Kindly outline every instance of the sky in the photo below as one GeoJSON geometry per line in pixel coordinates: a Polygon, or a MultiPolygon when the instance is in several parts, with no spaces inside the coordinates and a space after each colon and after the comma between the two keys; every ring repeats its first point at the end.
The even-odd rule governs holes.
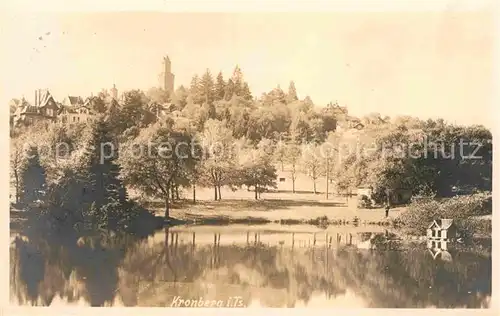
{"type": "Polygon", "coordinates": [[[158,77],[162,69],[162,59],[166,54],[171,58],[176,87],[182,84],[188,86],[193,75],[202,73],[208,68],[215,76],[221,70],[226,79],[238,64],[254,95],[259,96],[279,85],[286,91],[291,80],[295,82],[299,98],[310,96],[314,103],[320,106],[332,101],[348,107],[350,114],[360,115],[376,112],[389,116],[412,115],[424,118],[439,117],[454,123],[492,125],[493,79],[493,15],[487,11],[453,12],[369,12],[295,13],[166,13],[158,12],[42,13],[17,15],[3,19],[2,35],[10,49],[1,51],[1,68],[6,78],[2,84],[7,100],[23,96],[29,101],[34,100],[34,89],[47,87],[58,100],[70,95],[87,96],[115,84],[120,92],[131,89],[147,89],[158,84],[158,77]]]}

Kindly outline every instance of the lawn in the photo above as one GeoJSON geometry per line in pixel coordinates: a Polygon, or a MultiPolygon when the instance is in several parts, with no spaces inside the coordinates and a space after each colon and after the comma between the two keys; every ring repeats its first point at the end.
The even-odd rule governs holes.
{"type": "MultiPolygon", "coordinates": [[[[325,194],[280,192],[274,192],[262,193],[260,200],[254,200],[254,193],[244,190],[233,191],[229,190],[222,190],[222,201],[213,201],[213,189],[197,190],[197,201],[194,205],[189,192],[184,192],[184,200],[173,205],[169,216],[179,219],[199,220],[221,218],[241,219],[252,218],[263,219],[271,221],[277,221],[285,219],[300,220],[308,220],[326,216],[330,220],[342,220],[351,221],[357,216],[361,222],[377,222],[386,220],[385,215],[385,210],[381,208],[373,209],[357,209],[356,197],[347,198],[331,195],[327,201],[325,194]]],[[[148,209],[153,210],[157,216],[164,216],[164,205],[162,201],[156,200],[147,204],[148,209]]],[[[390,209],[389,218],[395,218],[404,211],[404,207],[390,209]]]]}

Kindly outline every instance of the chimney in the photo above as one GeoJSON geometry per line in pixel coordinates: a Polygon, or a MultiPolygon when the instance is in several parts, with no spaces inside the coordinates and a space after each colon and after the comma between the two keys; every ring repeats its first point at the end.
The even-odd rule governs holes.
{"type": "Polygon", "coordinates": [[[35,89],[35,94],[34,105],[37,106],[38,102],[38,91],[39,90],[35,89]]]}

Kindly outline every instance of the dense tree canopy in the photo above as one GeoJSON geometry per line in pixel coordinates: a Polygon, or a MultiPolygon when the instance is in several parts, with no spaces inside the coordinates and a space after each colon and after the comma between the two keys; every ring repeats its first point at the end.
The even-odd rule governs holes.
{"type": "Polygon", "coordinates": [[[229,78],[219,71],[215,77],[209,69],[200,74],[194,75],[188,88],[180,85],[171,96],[161,89],[153,88],[145,92],[138,90],[126,91],[118,101],[102,94],[90,99],[95,118],[92,122],[71,125],[45,124],[16,128],[12,132],[11,170],[12,184],[21,192],[25,170],[43,169],[52,199],[65,201],[67,208],[84,209],[87,204],[81,193],[92,190],[91,199],[97,209],[114,202],[123,203],[126,198],[125,185],[164,200],[167,218],[170,202],[180,198],[179,189],[192,187],[195,201],[195,186],[214,188],[214,199],[221,199],[221,186],[235,188],[245,185],[258,191],[275,186],[276,171],[290,170],[294,193],[297,174],[302,173],[310,176],[314,183],[321,177],[327,177],[327,182],[332,181],[338,193],[347,192],[359,186],[370,186],[383,199],[383,193],[391,189],[408,188],[415,192],[431,191],[440,196],[445,196],[460,187],[475,190],[491,190],[492,166],[492,134],[484,126],[459,126],[447,123],[443,120],[421,120],[415,117],[401,116],[392,118],[376,113],[370,113],[360,118],[350,116],[347,109],[336,102],[323,106],[315,105],[309,96],[300,99],[300,87],[291,81],[286,92],[278,86],[263,94],[258,98],[254,98],[241,68],[237,65],[229,78]],[[150,147],[150,141],[165,143],[174,148],[183,143],[201,142],[196,148],[204,154],[194,155],[193,147],[182,146],[183,160],[176,154],[165,159],[157,148],[149,157],[135,157],[132,151],[133,146],[144,150],[150,147]],[[28,141],[38,145],[39,162],[22,159],[22,145],[28,141]],[[101,163],[103,155],[101,149],[115,151],[121,154],[103,153],[107,158],[101,163]],[[114,144],[108,148],[101,148],[103,143],[114,144]],[[61,195],[61,188],[72,194],[61,195]],[[61,143],[68,145],[59,149],[61,143]]]}

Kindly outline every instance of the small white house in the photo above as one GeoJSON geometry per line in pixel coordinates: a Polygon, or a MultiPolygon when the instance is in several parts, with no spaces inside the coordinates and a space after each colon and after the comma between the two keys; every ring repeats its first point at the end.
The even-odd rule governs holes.
{"type": "Polygon", "coordinates": [[[457,238],[457,230],[454,224],[452,219],[441,219],[439,220],[435,220],[428,226],[427,233],[427,240],[437,240],[446,241],[457,238]]]}

